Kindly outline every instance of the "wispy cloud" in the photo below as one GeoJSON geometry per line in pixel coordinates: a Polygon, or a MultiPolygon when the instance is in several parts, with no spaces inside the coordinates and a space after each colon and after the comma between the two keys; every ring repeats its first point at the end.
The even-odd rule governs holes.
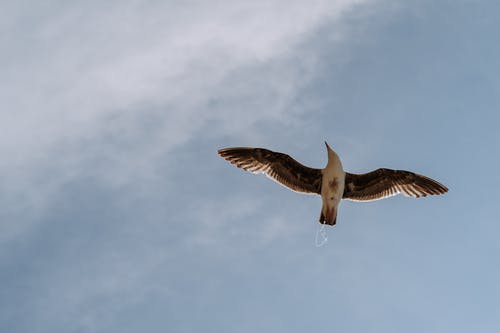
{"type": "MultiPolygon", "coordinates": [[[[103,4],[90,2],[75,4],[53,1],[50,6],[36,5],[28,12],[22,4],[7,7],[0,20],[6,34],[0,37],[9,47],[0,57],[3,75],[0,79],[0,98],[6,111],[1,116],[0,146],[2,179],[0,197],[2,203],[0,241],[31,240],[29,248],[50,263],[30,268],[39,279],[24,277],[36,292],[16,296],[40,326],[74,330],[98,330],[94,324],[128,304],[139,302],[149,290],[145,285],[151,275],[158,274],[168,280],[168,271],[155,272],[159,266],[172,264],[180,252],[209,248],[221,230],[231,227],[231,221],[259,208],[259,201],[236,197],[222,203],[213,198],[192,198],[196,211],[175,213],[162,211],[173,194],[160,195],[182,182],[172,175],[182,168],[170,170],[181,154],[167,155],[190,141],[238,134],[259,143],[257,127],[267,120],[289,121],[291,103],[299,90],[316,73],[316,58],[303,56],[301,46],[323,24],[332,24],[342,39],[342,27],[336,24],[345,12],[368,1],[356,0],[330,1],[293,1],[275,0],[261,3],[243,1],[187,2],[150,2],[132,1],[103,4]],[[157,223],[175,223],[181,214],[190,221],[202,222],[184,239],[178,239],[157,223]],[[156,200],[154,210],[166,215],[161,218],[148,218],[148,200],[156,200]],[[108,206],[132,214],[107,217],[108,206]],[[98,240],[87,231],[93,229],[111,238],[98,240]],[[104,219],[107,226],[120,226],[120,232],[101,230],[104,219]],[[57,230],[78,230],[82,234],[58,235],[57,230]],[[135,238],[144,237],[150,246],[134,243],[135,238]],[[134,216],[131,208],[141,206],[141,217],[134,216]],[[114,198],[101,198],[102,193],[115,194],[114,198]],[[63,313],[67,320],[55,325],[63,313]],[[143,233],[144,223],[153,231],[143,233]],[[164,245],[165,237],[173,242],[164,245]],[[78,223],[70,224],[75,216],[78,223]]],[[[283,233],[295,231],[280,218],[270,216],[269,223],[256,225],[262,235],[260,245],[269,244],[283,233]]],[[[13,311],[3,315],[16,321],[26,313],[13,311]]],[[[246,237],[242,232],[234,230],[235,239],[246,237]]],[[[12,261],[3,255],[4,265],[12,261]]],[[[251,232],[253,227],[248,225],[244,232],[251,232]]]]}
{"type": "MultiPolygon", "coordinates": [[[[3,16],[17,16],[20,20],[7,20],[5,31],[17,33],[3,37],[11,47],[2,57],[4,65],[0,96],[5,103],[0,136],[0,151],[5,157],[0,165],[4,180],[1,188],[12,198],[22,198],[23,206],[14,205],[2,214],[7,219],[12,218],[14,213],[28,210],[35,214],[26,220],[33,221],[63,184],[78,177],[92,175],[113,186],[124,185],[137,174],[148,175],[156,158],[198,135],[203,126],[210,126],[211,133],[234,133],[266,119],[280,119],[287,114],[286,106],[293,98],[297,88],[308,80],[315,68],[314,59],[297,59],[301,44],[319,25],[339,19],[344,12],[366,1],[315,1],[309,2],[277,0],[265,3],[250,3],[242,1],[147,3],[132,1],[109,4],[98,10],[92,3],[34,8],[32,13],[24,12],[22,5],[11,7],[3,16]]],[[[24,223],[4,226],[3,237],[21,230],[24,223]]]]}

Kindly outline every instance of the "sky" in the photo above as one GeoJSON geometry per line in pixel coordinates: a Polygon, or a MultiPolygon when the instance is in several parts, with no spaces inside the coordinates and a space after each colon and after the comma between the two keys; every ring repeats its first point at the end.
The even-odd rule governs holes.
{"type": "Polygon", "coordinates": [[[494,1],[296,0],[242,1],[65,1],[12,1],[0,4],[0,155],[0,331],[5,332],[384,332],[497,332],[500,328],[500,286],[498,202],[500,78],[500,4],[494,1]],[[325,139],[341,157],[345,171],[359,174],[381,167],[409,170],[437,179],[451,189],[445,196],[414,199],[401,196],[368,203],[342,201],[336,226],[328,229],[328,242],[319,248],[315,244],[321,198],[293,193],[264,177],[239,170],[216,155],[217,148],[253,145],[287,153],[305,165],[320,168],[326,164],[325,139]]]}

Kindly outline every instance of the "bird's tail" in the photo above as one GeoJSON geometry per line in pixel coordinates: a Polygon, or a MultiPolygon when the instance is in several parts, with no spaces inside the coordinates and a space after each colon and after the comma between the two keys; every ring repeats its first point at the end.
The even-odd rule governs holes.
{"type": "Polygon", "coordinates": [[[326,217],[322,210],[321,213],[319,220],[319,223],[323,224],[327,224],[332,226],[336,225],[337,216],[336,212],[335,207],[333,207],[329,209],[327,207],[326,215],[326,217]]]}

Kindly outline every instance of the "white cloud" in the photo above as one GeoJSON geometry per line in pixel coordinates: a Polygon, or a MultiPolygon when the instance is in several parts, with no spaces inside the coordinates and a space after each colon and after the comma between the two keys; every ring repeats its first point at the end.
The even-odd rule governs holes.
{"type": "MultiPolygon", "coordinates": [[[[2,57],[4,65],[0,86],[0,99],[4,101],[0,137],[0,153],[4,156],[0,169],[6,180],[2,185],[4,193],[22,193],[24,206],[34,214],[27,220],[34,220],[60,186],[69,180],[82,175],[92,173],[111,185],[123,184],[140,171],[147,174],[156,157],[197,136],[200,128],[209,122],[215,124],[210,130],[229,133],[249,128],[263,119],[278,119],[286,115],[286,107],[296,91],[314,71],[314,59],[296,59],[291,67],[287,60],[299,51],[297,47],[320,25],[336,20],[347,10],[367,1],[357,0],[332,1],[320,0],[306,2],[277,0],[264,2],[231,1],[203,2],[149,2],[131,1],[108,4],[92,3],[34,7],[30,13],[22,5],[10,7],[4,14],[7,35],[3,36],[10,48],[2,57]]],[[[19,223],[4,236],[24,224],[19,223]]]]}
{"type": "MultiPolygon", "coordinates": [[[[334,24],[345,11],[368,1],[293,1],[275,0],[264,2],[233,1],[149,2],[130,1],[107,4],[88,2],[70,5],[55,2],[56,6],[34,8],[33,13],[26,15],[26,8],[14,7],[4,13],[2,23],[11,34],[3,37],[11,47],[0,58],[4,75],[0,79],[0,97],[5,103],[1,116],[0,152],[4,157],[0,163],[3,179],[0,197],[2,203],[0,241],[15,238],[37,223],[47,207],[54,209],[53,199],[61,196],[61,187],[71,180],[89,177],[97,178],[104,186],[121,187],[137,180],[155,176],[157,160],[168,152],[193,139],[240,133],[258,143],[255,125],[267,120],[288,120],[291,103],[300,87],[315,74],[315,57],[304,57],[300,47],[322,24],[333,23],[342,38],[342,27],[334,24]],[[200,134],[201,128],[212,132],[200,134]]],[[[57,244],[62,249],[79,253],[90,248],[96,251],[77,259],[61,255],[52,270],[46,268],[44,279],[36,284],[39,292],[33,302],[41,327],[50,326],[62,313],[69,315],[63,325],[95,329],[96,322],[109,317],[128,304],[139,302],[152,287],[143,285],[159,266],[169,262],[175,254],[157,254],[158,243],[145,248],[131,247],[125,239],[105,241],[117,248],[108,248],[100,242],[92,246],[57,244]],[[110,299],[101,303],[101,296],[110,299]]],[[[208,248],[220,231],[230,227],[233,220],[250,214],[260,203],[249,198],[233,197],[227,202],[217,202],[209,198],[193,212],[186,212],[186,217],[202,222],[194,233],[185,237],[198,248],[208,248]]],[[[262,236],[257,246],[265,246],[283,234],[293,234],[298,229],[272,214],[265,223],[258,224],[257,231],[262,236]]],[[[234,230],[235,239],[246,237],[241,231],[234,230]]]]}

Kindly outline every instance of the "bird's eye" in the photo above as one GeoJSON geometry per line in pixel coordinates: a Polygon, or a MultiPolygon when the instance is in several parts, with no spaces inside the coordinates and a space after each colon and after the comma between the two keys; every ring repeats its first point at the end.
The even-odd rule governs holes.
{"type": "Polygon", "coordinates": [[[335,197],[330,197],[330,200],[333,200],[334,198],[335,197]]]}

